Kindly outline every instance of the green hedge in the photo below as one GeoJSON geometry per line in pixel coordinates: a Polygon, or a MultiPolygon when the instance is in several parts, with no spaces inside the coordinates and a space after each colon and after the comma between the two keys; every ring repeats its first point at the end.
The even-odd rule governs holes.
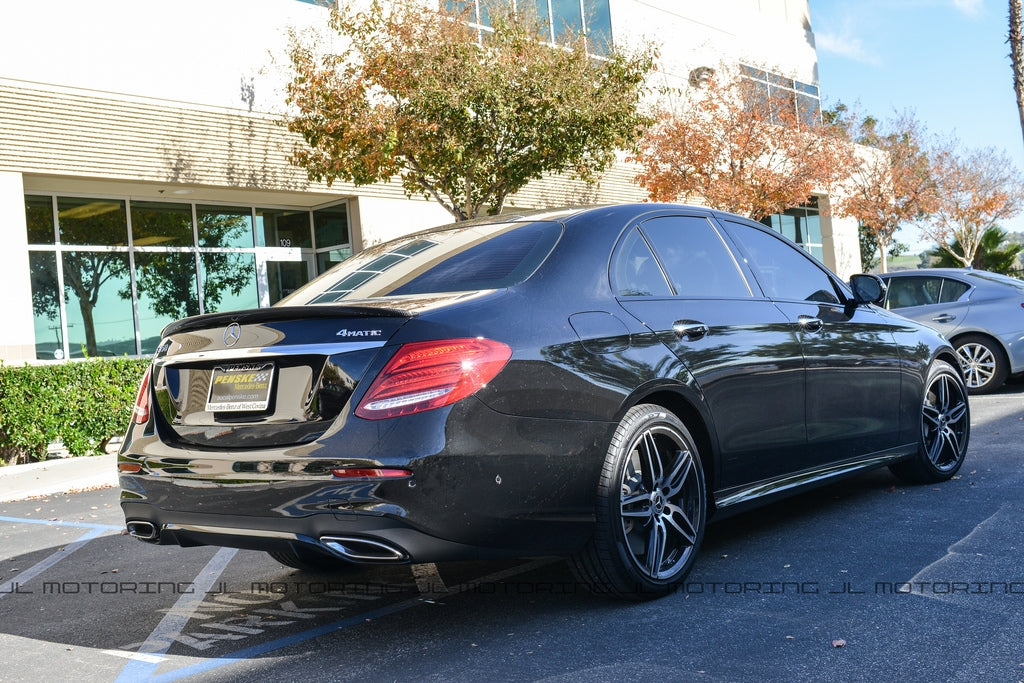
{"type": "Polygon", "coordinates": [[[130,418],[139,382],[150,361],[145,359],[118,358],[22,367],[0,365],[0,465],[5,459],[9,464],[45,458],[48,444],[59,439],[72,456],[82,456],[97,453],[102,443],[110,437],[123,434],[130,418]]]}

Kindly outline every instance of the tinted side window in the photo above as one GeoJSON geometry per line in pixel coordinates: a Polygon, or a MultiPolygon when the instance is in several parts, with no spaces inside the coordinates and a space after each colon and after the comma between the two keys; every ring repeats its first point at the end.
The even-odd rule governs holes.
{"type": "Polygon", "coordinates": [[[671,291],[663,273],[648,245],[638,230],[634,227],[623,240],[615,257],[613,268],[613,286],[618,296],[670,296],[671,291]]]}
{"type": "Polygon", "coordinates": [[[963,294],[970,288],[969,285],[957,280],[949,279],[943,279],[939,303],[950,303],[958,301],[963,294]]]}
{"type": "Polygon", "coordinates": [[[744,224],[726,221],[727,228],[753,260],[750,264],[766,295],[773,299],[804,301],[814,301],[826,303],[840,303],[834,284],[828,274],[807,255],[796,247],[771,233],[744,224]]]}
{"type": "Polygon", "coordinates": [[[886,307],[890,309],[895,309],[939,303],[942,280],[936,277],[893,277],[888,280],[888,295],[886,307]]]}
{"type": "Polygon", "coordinates": [[[706,219],[698,217],[667,216],[647,220],[641,227],[662,264],[677,295],[691,297],[712,297],[741,298],[751,297],[751,293],[732,254],[716,230],[706,219]]]}

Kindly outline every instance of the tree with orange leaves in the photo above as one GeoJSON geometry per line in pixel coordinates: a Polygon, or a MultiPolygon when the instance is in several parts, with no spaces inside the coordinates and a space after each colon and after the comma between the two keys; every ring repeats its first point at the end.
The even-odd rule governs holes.
{"type": "Polygon", "coordinates": [[[654,52],[647,48],[631,54],[615,50],[599,61],[588,55],[583,35],[555,47],[542,40],[543,26],[523,10],[513,11],[510,3],[495,2],[488,12],[489,31],[471,27],[466,17],[420,2],[375,2],[360,10],[338,1],[331,7],[330,26],[340,38],[338,52],[325,54],[311,40],[293,33],[290,54],[293,76],[288,88],[288,104],[294,108],[286,126],[304,139],[291,156],[315,180],[345,180],[360,186],[400,177],[405,192],[436,200],[458,221],[500,211],[507,197],[545,174],[566,172],[591,181],[615,160],[616,150],[631,147],[651,120],[639,111],[647,75],[653,67],[654,52]]]}
{"type": "Polygon", "coordinates": [[[937,243],[965,267],[971,267],[986,230],[1003,220],[1019,214],[1024,208],[1024,178],[1005,153],[992,148],[962,150],[956,140],[951,140],[932,152],[932,156],[938,199],[937,207],[926,222],[920,224],[921,234],[937,243]]]}
{"type": "Polygon", "coordinates": [[[688,90],[685,104],[679,110],[662,112],[657,121],[641,141],[638,153],[632,158],[643,167],[636,179],[654,201],[701,201],[711,207],[745,215],[757,220],[805,203],[814,191],[827,191],[844,178],[853,160],[852,146],[831,127],[824,126],[817,115],[800,115],[793,92],[775,88],[771,95],[740,76],[731,80],[711,76],[699,87],[688,90]]]}
{"type": "Polygon", "coordinates": [[[896,232],[903,224],[925,218],[937,209],[939,197],[923,128],[910,114],[902,115],[880,127],[878,120],[870,116],[860,118],[850,115],[846,107],[841,104],[826,114],[827,121],[851,140],[861,146],[856,163],[833,202],[833,211],[836,215],[856,218],[863,229],[872,235],[879,251],[881,272],[887,272],[889,251],[894,242],[896,232]]]}

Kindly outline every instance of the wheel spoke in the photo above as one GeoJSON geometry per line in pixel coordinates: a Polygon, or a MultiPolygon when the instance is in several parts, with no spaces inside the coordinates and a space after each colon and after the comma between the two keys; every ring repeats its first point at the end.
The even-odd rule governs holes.
{"type": "Polygon", "coordinates": [[[643,461],[641,464],[642,468],[647,470],[646,473],[648,481],[646,482],[652,490],[660,482],[661,476],[661,464],[657,446],[652,433],[648,431],[644,433],[642,440],[643,447],[639,449],[643,461]]]}
{"type": "Polygon", "coordinates": [[[648,542],[645,554],[645,564],[648,575],[654,578],[658,577],[664,558],[666,543],[666,537],[667,533],[663,521],[659,518],[655,518],[650,531],[648,542]]]}
{"type": "Polygon", "coordinates": [[[683,537],[689,545],[695,544],[697,532],[692,521],[680,507],[675,505],[668,505],[665,510],[670,514],[666,515],[666,519],[683,537]]]}
{"type": "Polygon", "coordinates": [[[628,495],[624,494],[621,503],[623,514],[626,514],[626,508],[640,502],[649,502],[649,494],[642,492],[637,493],[633,493],[628,495]]]}
{"type": "Polygon", "coordinates": [[[667,490],[665,495],[670,498],[674,498],[679,492],[690,477],[694,470],[692,456],[689,451],[681,450],[676,453],[678,453],[676,462],[672,471],[665,481],[665,485],[667,490]]]}
{"type": "Polygon", "coordinates": [[[923,411],[922,418],[934,428],[938,428],[940,421],[940,411],[935,407],[926,403],[923,407],[923,411]]]}

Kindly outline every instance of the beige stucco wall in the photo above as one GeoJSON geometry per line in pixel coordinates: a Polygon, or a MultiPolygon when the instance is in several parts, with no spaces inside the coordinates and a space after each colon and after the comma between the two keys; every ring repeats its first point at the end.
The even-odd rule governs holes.
{"type": "Polygon", "coordinates": [[[21,174],[14,172],[0,172],[0,223],[3,246],[0,250],[0,271],[3,275],[3,318],[0,324],[0,361],[9,365],[35,359],[33,320],[31,301],[31,280],[27,252],[26,221],[24,209],[24,192],[21,174]]]}

